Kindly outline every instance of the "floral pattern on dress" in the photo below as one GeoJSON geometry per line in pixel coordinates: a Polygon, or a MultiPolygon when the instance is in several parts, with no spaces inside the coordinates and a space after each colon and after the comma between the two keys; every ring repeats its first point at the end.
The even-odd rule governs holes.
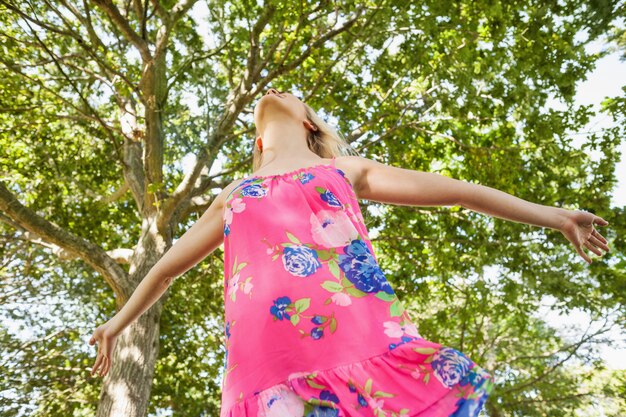
{"type": "Polygon", "coordinates": [[[248,177],[234,188],[226,198],[223,212],[226,326],[226,348],[221,417],[354,417],[397,417],[422,416],[476,417],[494,386],[494,377],[459,351],[424,339],[396,294],[377,261],[352,184],[343,171],[335,167],[334,163],[299,169],[285,174],[248,177]]]}
{"type": "Polygon", "coordinates": [[[241,278],[242,271],[248,264],[247,262],[237,263],[237,256],[235,256],[234,263],[231,270],[230,276],[227,280],[226,285],[226,295],[232,302],[236,302],[236,293],[240,290],[251,298],[252,296],[252,289],[254,285],[252,283],[252,276],[248,276],[243,281],[241,278]]]}
{"type": "Polygon", "coordinates": [[[337,322],[333,314],[329,315],[316,314],[308,315],[303,314],[310,308],[310,298],[301,298],[293,302],[288,296],[282,296],[274,300],[273,304],[270,308],[270,313],[272,314],[274,321],[286,319],[290,321],[292,325],[297,327],[302,318],[309,319],[314,325],[310,330],[306,331],[301,328],[298,329],[302,338],[310,336],[314,340],[318,340],[324,336],[324,331],[327,327],[331,334],[335,332],[337,327],[337,322]]]}
{"type": "Polygon", "coordinates": [[[223,367],[224,376],[222,382],[222,390],[226,386],[228,374],[234,369],[236,368],[237,364],[233,363],[228,366],[229,362],[229,352],[231,332],[231,325],[235,325],[235,321],[227,321],[225,325],[225,332],[224,330],[225,338],[225,344],[224,342],[225,349],[225,353],[223,367]]]}

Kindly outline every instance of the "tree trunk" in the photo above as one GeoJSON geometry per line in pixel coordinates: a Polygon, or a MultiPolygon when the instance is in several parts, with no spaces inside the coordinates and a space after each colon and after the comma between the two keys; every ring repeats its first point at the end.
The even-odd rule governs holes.
{"type": "Polygon", "coordinates": [[[159,350],[159,326],[162,304],[157,302],[139,318],[122,332],[118,338],[116,347],[113,354],[111,369],[104,379],[101,391],[97,417],[145,417],[150,396],[155,365],[159,350]]]}

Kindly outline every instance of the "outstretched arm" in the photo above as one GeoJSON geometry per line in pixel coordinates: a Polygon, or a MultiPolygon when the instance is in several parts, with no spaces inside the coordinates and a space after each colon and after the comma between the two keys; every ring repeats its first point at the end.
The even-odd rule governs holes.
{"type": "Polygon", "coordinates": [[[175,243],[158,261],[143,278],[121,310],[111,319],[96,329],[89,342],[90,346],[98,342],[98,351],[96,360],[91,372],[93,376],[97,371],[102,376],[107,374],[111,366],[111,359],[116,343],[116,339],[121,332],[160,299],[174,279],[191,268],[222,244],[223,240],[223,231],[222,210],[225,198],[233,187],[234,183],[230,183],[214,200],[209,207],[196,223],[183,234],[175,243]]]}
{"type": "Polygon", "coordinates": [[[225,188],[214,200],[203,214],[175,243],[157,262],[144,277],[122,309],[109,321],[109,331],[116,335],[122,332],[126,327],[140,316],[160,298],[177,276],[181,275],[194,266],[223,243],[222,199],[229,188],[225,188]]]}
{"type": "Polygon", "coordinates": [[[581,250],[583,245],[598,255],[602,255],[599,248],[609,251],[606,239],[594,229],[593,224],[607,226],[608,222],[600,217],[588,212],[541,205],[527,201],[491,187],[466,182],[438,174],[393,167],[369,159],[356,156],[347,156],[344,163],[356,171],[354,183],[355,192],[359,198],[399,205],[426,206],[451,206],[458,205],[477,212],[512,221],[559,230],[575,247],[580,256],[591,264],[591,258],[581,250]]]}

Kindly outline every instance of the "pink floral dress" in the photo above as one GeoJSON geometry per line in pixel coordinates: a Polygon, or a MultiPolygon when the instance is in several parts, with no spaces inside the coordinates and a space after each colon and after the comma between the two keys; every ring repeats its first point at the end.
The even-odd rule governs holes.
{"type": "Polygon", "coordinates": [[[459,351],[422,338],[378,264],[355,193],[349,180],[333,159],[331,163],[302,168],[284,174],[247,177],[228,196],[223,210],[224,244],[225,357],[220,417],[419,416],[424,417],[477,416],[493,387],[493,376],[459,351]]]}

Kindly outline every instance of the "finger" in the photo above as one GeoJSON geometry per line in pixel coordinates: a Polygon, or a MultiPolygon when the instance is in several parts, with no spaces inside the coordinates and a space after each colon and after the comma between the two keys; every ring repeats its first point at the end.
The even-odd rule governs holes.
{"type": "Polygon", "coordinates": [[[588,241],[596,246],[601,248],[607,252],[609,251],[608,245],[606,243],[599,239],[594,235],[592,235],[588,241]]]}
{"type": "Polygon", "coordinates": [[[596,236],[598,238],[604,242],[607,243],[608,241],[595,229],[592,230],[592,235],[596,236]]]}
{"type": "Polygon", "coordinates": [[[587,254],[584,253],[581,246],[577,246],[576,249],[577,252],[586,262],[591,263],[591,259],[589,258],[587,254]]]}
{"type": "Polygon", "coordinates": [[[588,241],[584,243],[585,247],[586,247],[591,251],[597,255],[600,256],[602,256],[602,252],[588,241]]]}
{"type": "Polygon", "coordinates": [[[608,225],[608,221],[598,216],[596,216],[593,221],[592,223],[596,223],[602,225],[608,225]]]}
{"type": "Polygon", "coordinates": [[[98,355],[98,356],[94,365],[91,372],[92,375],[92,377],[100,365],[102,361],[102,355],[98,355]]]}
{"type": "Polygon", "coordinates": [[[105,377],[108,374],[111,367],[111,358],[109,357],[107,357],[107,361],[105,370],[103,374],[105,377]]]}
{"type": "MultiPolygon", "coordinates": [[[[606,244],[608,242],[597,230],[593,230],[592,233],[593,237],[594,236],[606,244]]],[[[608,244],[607,247],[608,249],[608,244]]]]}
{"type": "Polygon", "coordinates": [[[111,363],[110,357],[107,356],[106,361],[105,367],[103,371],[103,376],[105,376],[107,374],[110,367],[110,363],[111,363]]]}
{"type": "Polygon", "coordinates": [[[103,364],[100,370],[100,374],[99,372],[100,377],[104,376],[104,371],[106,367],[107,361],[108,363],[108,358],[105,356],[103,360],[103,364]]]}
{"type": "Polygon", "coordinates": [[[92,336],[90,340],[89,339],[89,344],[91,345],[95,345],[94,344],[96,340],[93,336],[92,336]]]}
{"type": "Polygon", "coordinates": [[[111,367],[111,361],[110,358],[107,362],[107,366],[106,370],[104,374],[106,375],[108,374],[111,367]]]}

